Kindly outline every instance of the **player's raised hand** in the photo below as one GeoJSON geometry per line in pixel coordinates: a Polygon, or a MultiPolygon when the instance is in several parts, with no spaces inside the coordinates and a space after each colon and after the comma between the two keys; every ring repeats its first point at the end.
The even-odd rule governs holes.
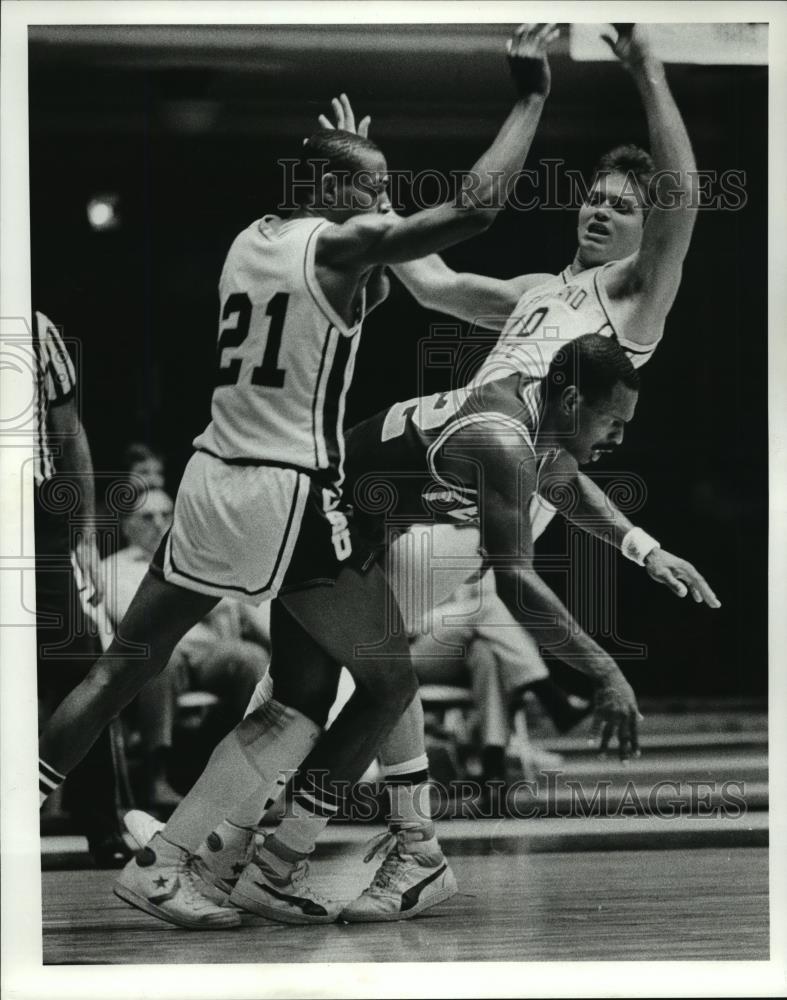
{"type": "Polygon", "coordinates": [[[338,129],[353,133],[365,138],[367,137],[371,119],[369,115],[364,116],[356,127],[355,113],[346,94],[342,93],[338,98],[332,98],[331,104],[335,122],[333,122],[324,114],[318,115],[318,122],[323,129],[338,129]]]}
{"type": "Polygon", "coordinates": [[[523,24],[518,27],[509,41],[506,48],[511,73],[520,96],[539,95],[545,97],[549,94],[551,83],[551,74],[547,56],[548,46],[559,36],[559,30],[553,22],[539,24],[523,24]]]}
{"type": "Polygon", "coordinates": [[[721,607],[721,603],[700,573],[688,562],[660,548],[656,548],[645,558],[645,567],[651,578],[666,586],[679,597],[684,597],[690,592],[696,603],[703,603],[714,609],[721,607]]]}
{"type": "Polygon", "coordinates": [[[603,754],[608,750],[613,739],[617,737],[620,759],[625,762],[631,755],[640,756],[638,723],[642,718],[639,712],[634,691],[619,671],[616,675],[605,681],[596,693],[594,704],[594,716],[591,729],[594,738],[600,738],[600,749],[603,754]]]}
{"type": "Polygon", "coordinates": [[[615,38],[608,34],[602,34],[602,38],[609,46],[625,68],[629,70],[637,69],[647,58],[652,57],[652,51],[645,31],[642,26],[632,23],[618,23],[612,25],[617,34],[615,38]]]}

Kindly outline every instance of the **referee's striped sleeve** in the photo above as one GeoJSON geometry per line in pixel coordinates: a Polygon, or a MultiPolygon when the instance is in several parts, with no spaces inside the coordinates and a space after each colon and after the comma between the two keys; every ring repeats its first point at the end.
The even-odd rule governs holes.
{"type": "Polygon", "coordinates": [[[66,402],[74,395],[76,384],[76,376],[73,363],[56,327],[44,314],[38,313],[39,327],[41,332],[42,360],[46,370],[46,395],[51,406],[66,402]]]}

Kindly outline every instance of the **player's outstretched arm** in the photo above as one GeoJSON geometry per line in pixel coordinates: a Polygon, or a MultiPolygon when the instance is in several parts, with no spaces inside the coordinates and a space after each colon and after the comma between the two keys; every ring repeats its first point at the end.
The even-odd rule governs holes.
{"type": "MultiPolygon", "coordinates": [[[[616,24],[617,38],[603,36],[636,83],[644,105],[656,178],[652,186],[651,201],[639,251],[634,257],[611,269],[605,280],[610,297],[634,295],[650,313],[652,326],[654,308],[664,317],[671,307],[679,286],[683,262],[689,247],[697,212],[692,178],[696,175],[696,163],[687,130],[668,85],[663,64],[653,54],[641,25],[616,24]]],[[[636,325],[632,324],[632,332],[627,338],[636,341],[636,325]]]]}
{"type": "Polygon", "coordinates": [[[509,44],[508,57],[519,98],[491,145],[468,173],[463,190],[454,202],[421,211],[399,222],[384,214],[359,215],[340,226],[331,227],[321,234],[317,248],[317,262],[324,266],[360,272],[375,264],[396,263],[418,258],[452,245],[488,228],[503,206],[505,193],[527,155],[550,85],[550,74],[546,55],[547,47],[557,34],[556,26],[549,24],[520,27],[509,44]]]}
{"type": "MultiPolygon", "coordinates": [[[[391,269],[423,308],[433,309],[472,323],[484,329],[501,330],[524,292],[553,276],[549,274],[534,274],[518,276],[511,279],[499,279],[467,272],[459,273],[450,268],[438,254],[396,265],[391,269]]],[[[347,95],[343,93],[331,100],[333,121],[324,114],[318,116],[318,124],[325,129],[340,129],[367,137],[371,123],[371,116],[365,115],[357,126],[355,112],[347,95]]],[[[367,312],[369,294],[367,285],[367,312]]]]}
{"type": "Polygon", "coordinates": [[[553,276],[545,273],[521,275],[510,279],[502,279],[465,272],[455,272],[437,254],[395,266],[391,269],[422,307],[442,312],[486,329],[501,330],[523,294],[553,276]]]}
{"type": "Polygon", "coordinates": [[[613,545],[627,557],[644,566],[651,578],[667,586],[679,597],[684,597],[690,592],[694,600],[715,609],[722,605],[703,577],[692,564],[661,548],[657,541],[632,523],[603,490],[579,469],[575,460],[563,451],[547,476],[542,476],[539,485],[539,492],[576,526],[613,545]]]}
{"type": "Polygon", "coordinates": [[[522,499],[530,496],[536,487],[536,459],[524,442],[511,441],[511,431],[496,431],[493,423],[481,437],[477,423],[471,433],[460,432],[453,437],[440,460],[440,470],[443,474],[478,483],[481,543],[495,572],[498,594],[515,619],[526,628],[537,628],[537,640],[570,666],[591,677],[598,683],[596,717],[604,750],[613,734],[618,737],[621,758],[625,759],[638,748],[637,728],[639,715],[635,695],[616,663],[595,641],[582,630],[564,605],[534,569],[532,540],[527,503],[522,499]]]}

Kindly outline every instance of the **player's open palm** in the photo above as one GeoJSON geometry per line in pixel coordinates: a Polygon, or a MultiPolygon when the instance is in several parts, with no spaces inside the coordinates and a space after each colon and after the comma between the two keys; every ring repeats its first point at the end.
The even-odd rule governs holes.
{"type": "Polygon", "coordinates": [[[630,23],[618,23],[613,25],[617,33],[616,38],[604,33],[602,37],[625,68],[630,70],[641,64],[646,58],[652,54],[646,31],[642,25],[630,23]]]}
{"type": "Polygon", "coordinates": [[[692,564],[658,547],[648,555],[645,561],[645,568],[652,579],[666,586],[679,597],[684,597],[690,592],[696,603],[704,603],[714,609],[721,607],[721,603],[705,580],[692,564]]]}
{"type": "Polygon", "coordinates": [[[537,24],[524,24],[519,26],[507,44],[507,54],[511,72],[520,94],[524,96],[538,94],[544,97],[548,96],[551,84],[551,73],[547,57],[548,46],[559,36],[559,30],[555,23],[541,23],[537,24]]]}
{"type": "Polygon", "coordinates": [[[331,103],[335,121],[333,122],[324,114],[318,115],[318,123],[323,128],[332,130],[337,129],[353,133],[365,138],[367,137],[371,120],[369,115],[364,116],[357,125],[354,112],[350,102],[346,94],[342,93],[338,98],[332,98],[331,103]]]}

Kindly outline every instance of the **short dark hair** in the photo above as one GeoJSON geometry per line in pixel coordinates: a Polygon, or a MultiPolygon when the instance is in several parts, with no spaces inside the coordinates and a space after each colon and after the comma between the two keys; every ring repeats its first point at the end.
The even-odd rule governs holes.
{"type": "Polygon", "coordinates": [[[634,178],[642,193],[646,206],[650,205],[650,186],[655,170],[655,166],[652,158],[648,152],[635,144],[624,144],[614,148],[601,156],[592,173],[591,187],[595,184],[597,179],[601,176],[613,173],[618,173],[634,178]]]}
{"type": "Polygon", "coordinates": [[[296,177],[300,183],[295,185],[293,193],[296,204],[305,205],[309,200],[309,191],[308,182],[317,183],[325,173],[351,174],[364,168],[362,157],[364,153],[375,153],[382,154],[378,146],[369,139],[347,131],[338,129],[319,129],[307,139],[302,148],[299,162],[296,167],[296,177]]]}
{"type": "Polygon", "coordinates": [[[130,470],[133,465],[152,459],[156,460],[164,464],[162,454],[143,442],[138,441],[129,443],[124,451],[123,458],[123,466],[125,470],[130,470]]]}
{"type": "Polygon", "coordinates": [[[621,383],[630,390],[638,391],[640,386],[639,375],[625,351],[613,337],[606,337],[595,333],[581,336],[565,344],[553,357],[546,377],[548,398],[555,399],[568,385],[575,385],[587,402],[592,404],[600,399],[608,398],[617,383],[621,383]]]}

